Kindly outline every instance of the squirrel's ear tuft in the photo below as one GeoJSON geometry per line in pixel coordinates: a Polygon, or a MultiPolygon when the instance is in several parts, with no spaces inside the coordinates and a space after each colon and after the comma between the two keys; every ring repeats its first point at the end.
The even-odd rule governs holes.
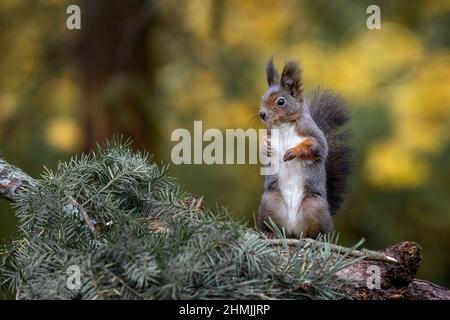
{"type": "Polygon", "coordinates": [[[266,68],[267,80],[269,88],[271,85],[278,84],[280,80],[280,76],[273,63],[273,57],[271,57],[268,62],[266,68]]]}
{"type": "Polygon", "coordinates": [[[301,77],[302,73],[301,69],[298,63],[294,61],[288,61],[285,65],[281,77],[281,84],[293,97],[297,98],[297,100],[301,102],[303,99],[303,94],[302,81],[301,77]]]}

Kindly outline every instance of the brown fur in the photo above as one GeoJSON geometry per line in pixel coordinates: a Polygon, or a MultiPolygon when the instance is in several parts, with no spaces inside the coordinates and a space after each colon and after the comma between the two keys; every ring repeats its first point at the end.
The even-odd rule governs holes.
{"type": "Polygon", "coordinates": [[[301,208],[302,214],[305,218],[305,221],[303,235],[306,237],[316,237],[320,233],[330,233],[333,229],[333,222],[328,210],[328,204],[319,199],[315,197],[305,197],[302,203],[301,208]]]}
{"type": "Polygon", "coordinates": [[[288,149],[283,158],[283,161],[287,161],[291,160],[295,158],[299,158],[303,160],[315,160],[316,156],[314,151],[315,143],[314,139],[312,137],[308,137],[302,142],[296,146],[289,149],[288,149]]]}
{"type": "Polygon", "coordinates": [[[350,154],[337,143],[341,140],[341,136],[334,134],[334,129],[346,123],[345,109],[328,95],[324,99],[315,97],[315,105],[309,106],[304,103],[301,75],[302,71],[298,64],[291,61],[287,62],[280,77],[271,58],[266,69],[269,88],[262,98],[260,112],[264,114],[264,119],[269,130],[268,138],[263,148],[268,155],[271,151],[270,144],[270,129],[285,123],[294,125],[298,135],[305,138],[302,142],[289,148],[285,151],[283,161],[301,161],[304,175],[303,196],[297,216],[293,217],[288,211],[287,205],[279,188],[278,175],[266,176],[265,191],[262,197],[258,218],[258,226],[261,231],[268,232],[267,224],[270,219],[280,228],[284,229],[287,237],[298,237],[302,234],[307,237],[316,237],[321,233],[329,233],[334,229],[328,199],[332,200],[331,208],[335,210],[340,203],[343,188],[336,185],[336,181],[347,181],[349,168],[344,167],[350,154]],[[282,97],[286,103],[278,106],[277,101],[282,97]],[[330,154],[332,162],[327,160],[330,154]],[[310,113],[310,108],[314,108],[310,113]]]}

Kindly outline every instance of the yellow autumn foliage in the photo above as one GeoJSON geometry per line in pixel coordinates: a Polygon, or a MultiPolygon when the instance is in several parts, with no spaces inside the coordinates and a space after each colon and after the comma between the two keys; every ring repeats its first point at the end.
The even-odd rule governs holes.
{"type": "Polygon", "coordinates": [[[368,155],[367,168],[368,177],[371,182],[381,186],[385,184],[394,187],[412,187],[425,182],[429,175],[427,165],[424,156],[438,153],[449,143],[450,107],[450,55],[447,53],[430,56],[418,66],[416,71],[404,82],[391,88],[392,98],[389,105],[393,124],[393,133],[388,142],[378,143],[372,146],[368,155]]]}
{"type": "Polygon", "coordinates": [[[82,131],[78,123],[71,118],[64,117],[60,117],[49,121],[46,127],[45,133],[45,137],[47,142],[50,146],[58,151],[65,152],[76,152],[81,145],[82,139],[82,131]]]}

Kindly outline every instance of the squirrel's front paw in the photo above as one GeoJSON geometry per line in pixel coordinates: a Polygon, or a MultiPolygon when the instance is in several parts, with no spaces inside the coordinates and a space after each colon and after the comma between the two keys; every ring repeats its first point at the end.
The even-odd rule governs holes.
{"type": "Polygon", "coordinates": [[[297,149],[295,148],[291,148],[287,150],[283,157],[283,160],[284,162],[289,161],[297,157],[297,149]]]}
{"type": "Polygon", "coordinates": [[[264,137],[262,141],[260,146],[261,148],[262,153],[269,157],[274,153],[274,151],[270,145],[270,139],[269,139],[266,137],[264,137]]]}
{"type": "Polygon", "coordinates": [[[295,158],[299,158],[302,160],[315,160],[318,156],[314,153],[313,148],[313,140],[310,138],[306,138],[303,142],[296,146],[288,149],[285,154],[283,158],[283,161],[287,161],[291,160],[295,158]]]}

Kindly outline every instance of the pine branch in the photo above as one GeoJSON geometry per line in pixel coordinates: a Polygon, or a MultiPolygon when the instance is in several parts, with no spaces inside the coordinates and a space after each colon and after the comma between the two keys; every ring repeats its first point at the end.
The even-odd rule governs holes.
{"type": "Polygon", "coordinates": [[[414,278],[420,266],[420,246],[411,242],[404,242],[379,252],[359,248],[360,243],[352,248],[338,246],[330,236],[319,239],[284,239],[281,232],[277,233],[279,239],[262,239],[257,232],[238,223],[225,211],[213,212],[203,209],[203,197],[193,197],[181,192],[165,171],[149,161],[149,157],[140,153],[133,153],[129,144],[117,140],[89,154],[58,165],[55,173],[48,171],[37,181],[0,157],[0,196],[13,202],[19,222],[20,240],[11,242],[0,254],[0,283],[9,284],[21,299],[170,299],[174,298],[195,299],[337,299],[341,298],[372,299],[450,299],[450,290],[414,278]],[[66,287],[67,267],[75,265],[81,269],[81,289],[73,290],[66,287]],[[367,289],[367,267],[378,266],[381,271],[381,289],[373,290],[367,289]]]}
{"type": "MultiPolygon", "coordinates": [[[[39,182],[18,168],[10,164],[6,161],[0,152],[0,198],[6,199],[12,202],[16,202],[19,196],[19,192],[26,191],[31,187],[36,186],[40,183],[39,182]]],[[[97,233],[94,222],[87,214],[87,213],[79,203],[72,197],[72,206],[65,206],[66,214],[77,214],[82,217],[91,231],[95,234],[97,233]]]]}
{"type": "Polygon", "coordinates": [[[18,195],[21,190],[25,190],[29,187],[36,184],[38,182],[18,168],[7,163],[2,154],[0,154],[0,197],[10,201],[14,202],[18,195]]]}
{"type": "MultiPolygon", "coordinates": [[[[333,244],[330,244],[330,249],[340,254],[348,254],[352,256],[357,257],[364,258],[365,260],[382,261],[382,262],[399,263],[396,259],[380,252],[365,249],[357,250],[333,244]]],[[[313,239],[304,238],[302,239],[265,239],[271,245],[284,245],[296,247],[296,246],[310,244],[316,244],[319,242],[313,239]]]]}

